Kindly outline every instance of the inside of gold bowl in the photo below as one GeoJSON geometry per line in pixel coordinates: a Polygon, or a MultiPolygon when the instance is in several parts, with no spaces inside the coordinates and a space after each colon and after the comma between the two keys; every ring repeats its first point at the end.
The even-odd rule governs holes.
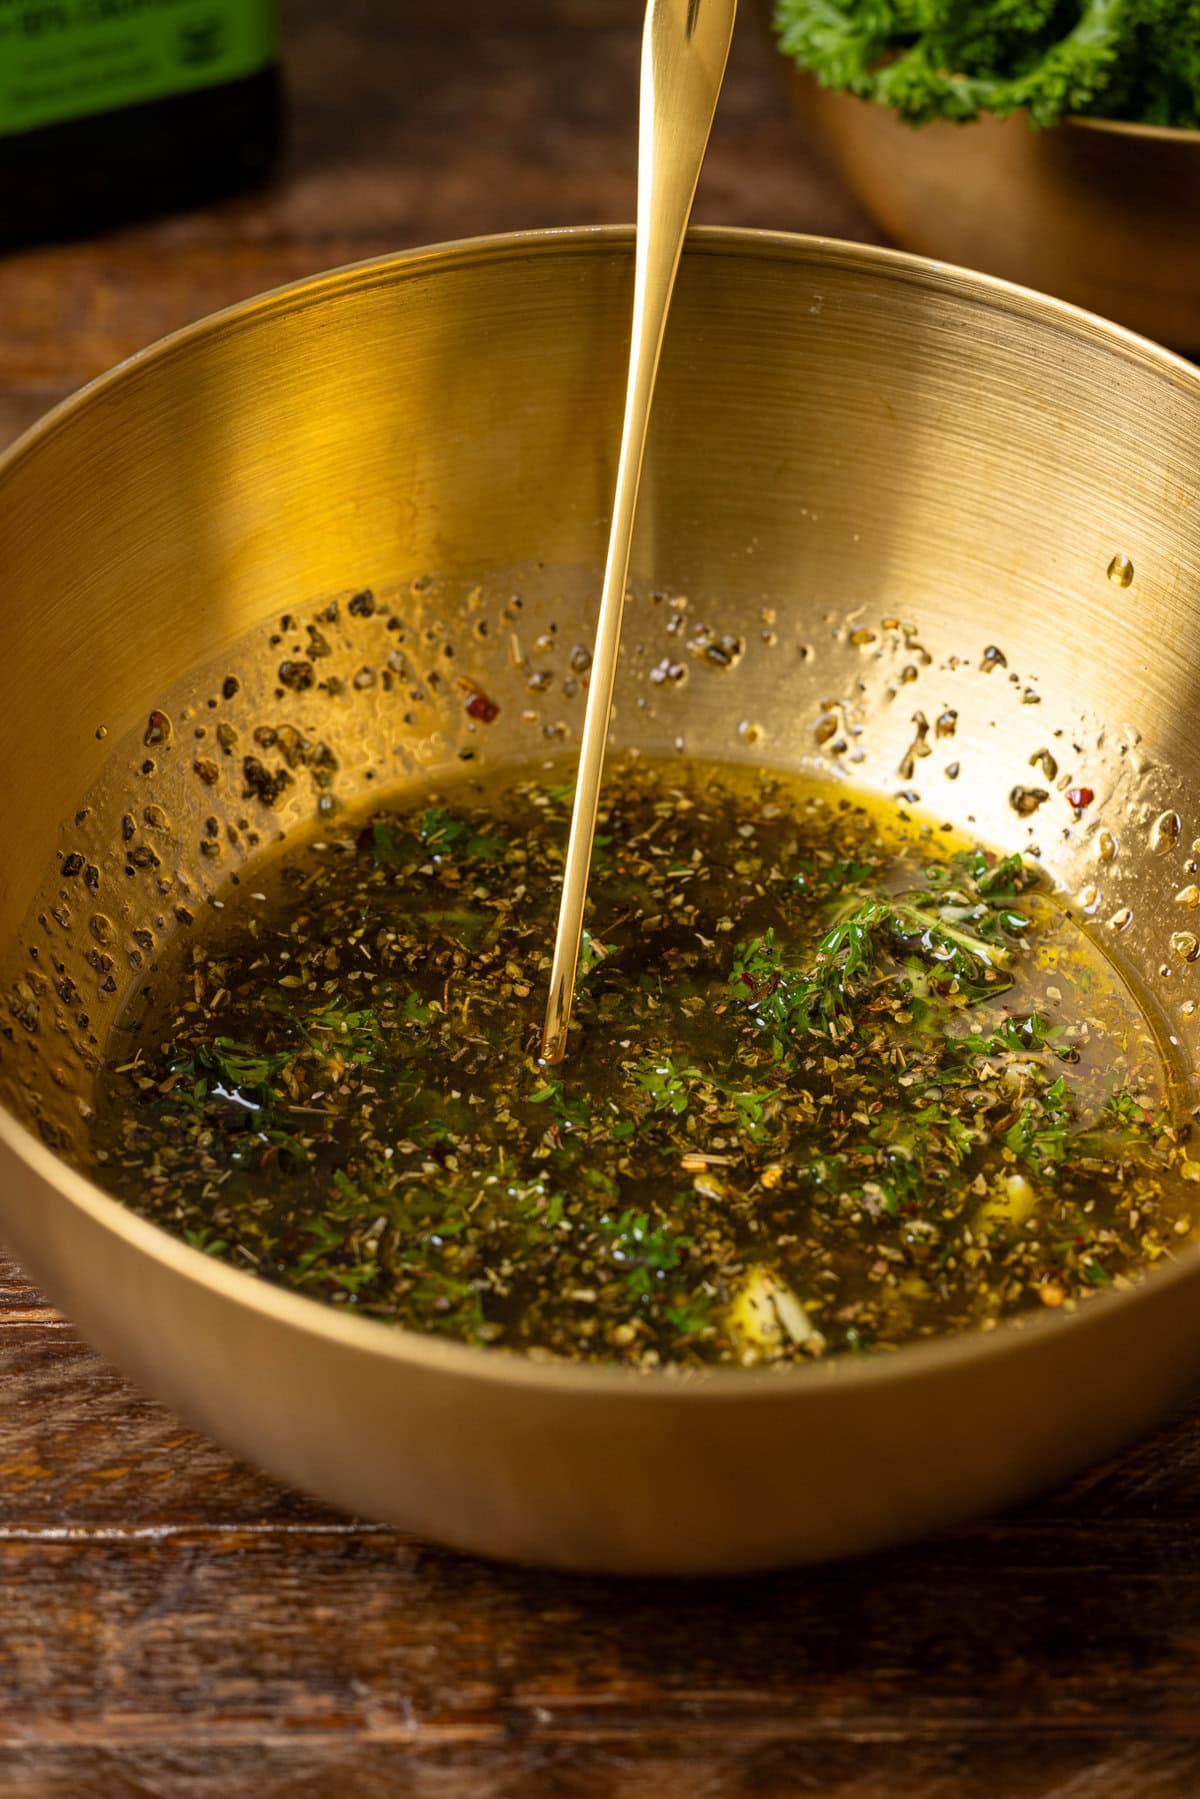
{"type": "MultiPolygon", "coordinates": [[[[202,327],[97,388],[8,459],[3,472],[6,596],[16,626],[1,731],[15,779],[0,800],[7,955],[0,1081],[5,1106],[58,1154],[85,1168],[98,1067],[122,1054],[112,1027],[157,964],[272,847],[320,821],[335,825],[370,803],[572,752],[582,719],[629,261],[627,241],[600,234],[348,272],[202,327]]],[[[686,257],[652,439],[613,729],[614,752],[779,768],[892,798],[964,835],[1037,860],[1067,907],[1091,927],[1144,1003],[1185,1116],[1198,1052],[1200,830],[1188,779],[1200,746],[1184,659],[1200,553],[1191,495],[1200,406],[1194,377],[1162,355],[1048,303],[872,254],[709,235],[686,257]]]]}

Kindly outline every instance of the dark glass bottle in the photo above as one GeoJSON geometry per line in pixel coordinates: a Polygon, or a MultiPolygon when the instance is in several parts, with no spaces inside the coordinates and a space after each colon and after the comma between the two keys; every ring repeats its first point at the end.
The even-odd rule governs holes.
{"type": "Polygon", "coordinates": [[[117,224],[202,203],[251,185],[268,173],[280,139],[281,101],[276,0],[0,0],[0,248],[89,233],[117,224]]]}

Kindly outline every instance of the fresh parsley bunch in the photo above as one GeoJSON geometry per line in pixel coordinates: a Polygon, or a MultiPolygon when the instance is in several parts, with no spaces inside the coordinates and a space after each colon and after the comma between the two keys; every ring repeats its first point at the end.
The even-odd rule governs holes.
{"type": "Polygon", "coordinates": [[[1200,0],[894,0],[776,0],[775,22],[782,49],[826,86],[884,103],[914,126],[936,119],[967,121],[987,112],[1002,118],[1023,108],[1035,125],[1048,127],[1070,113],[1184,128],[1200,128],[1200,0]]]}

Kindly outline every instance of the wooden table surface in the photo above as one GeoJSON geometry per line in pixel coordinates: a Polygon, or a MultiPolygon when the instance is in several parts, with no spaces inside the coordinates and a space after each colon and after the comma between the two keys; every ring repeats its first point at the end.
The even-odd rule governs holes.
{"type": "MultiPolygon", "coordinates": [[[[610,1583],[490,1567],[336,1514],[279,1487],[189,1431],[99,1361],[11,1263],[0,1263],[0,1792],[6,1795],[342,1795],[683,1796],[836,1795],[838,1799],[1194,1799],[1200,1788],[1200,1419],[1185,1415],[1112,1464],[1020,1513],[863,1563],[734,1583],[610,1583]]],[[[283,172],[270,192],[104,240],[25,253],[0,263],[0,443],[75,385],[164,331],[255,290],[374,252],[468,233],[631,216],[639,0],[464,0],[440,10],[424,0],[284,0],[292,116],[283,172]]],[[[699,218],[867,237],[872,233],[788,114],[778,66],[746,7],[698,207],[699,218]]]]}

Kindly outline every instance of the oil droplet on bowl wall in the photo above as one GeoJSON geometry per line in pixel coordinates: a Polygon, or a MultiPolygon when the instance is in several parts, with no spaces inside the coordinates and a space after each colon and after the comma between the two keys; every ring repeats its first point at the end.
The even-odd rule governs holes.
{"type": "Polygon", "coordinates": [[[1150,830],[1150,847],[1155,854],[1162,854],[1170,849],[1178,842],[1182,828],[1182,821],[1178,813],[1167,809],[1156,818],[1150,830]]]}

